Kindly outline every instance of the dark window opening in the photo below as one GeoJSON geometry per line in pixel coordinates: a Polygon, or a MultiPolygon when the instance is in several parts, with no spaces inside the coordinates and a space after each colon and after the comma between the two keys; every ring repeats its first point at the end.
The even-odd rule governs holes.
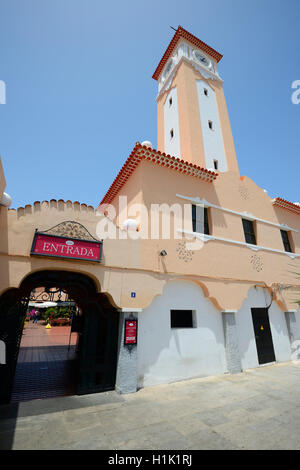
{"type": "Polygon", "coordinates": [[[169,100],[169,104],[171,107],[172,103],[172,96],[169,100]]]}
{"type": "Polygon", "coordinates": [[[191,310],[172,310],[170,311],[171,323],[171,328],[192,328],[194,327],[193,316],[193,311],[191,310]]]}
{"type": "Polygon", "coordinates": [[[218,170],[218,160],[214,160],[214,169],[217,170],[218,170]]]}
{"type": "Polygon", "coordinates": [[[287,231],[283,230],[281,230],[281,235],[284,247],[284,250],[287,252],[292,252],[292,250],[289,238],[289,233],[287,231]]]}
{"type": "Polygon", "coordinates": [[[171,129],[170,134],[171,138],[175,137],[174,136],[174,132],[173,129],[171,129]]]}
{"type": "Polygon", "coordinates": [[[192,205],[192,220],[193,232],[203,233],[207,235],[208,235],[210,234],[209,225],[208,210],[205,206],[204,208],[199,206],[197,207],[196,205],[192,205]]]}
{"type": "Polygon", "coordinates": [[[208,121],[208,125],[211,130],[213,130],[213,122],[212,121],[208,121]]]}
{"type": "Polygon", "coordinates": [[[205,87],[204,89],[204,95],[207,96],[208,96],[208,91],[205,87]]]}
{"type": "Polygon", "coordinates": [[[254,223],[251,221],[247,219],[242,219],[243,226],[246,244],[247,243],[255,245],[256,245],[256,239],[254,227],[254,223]]]}

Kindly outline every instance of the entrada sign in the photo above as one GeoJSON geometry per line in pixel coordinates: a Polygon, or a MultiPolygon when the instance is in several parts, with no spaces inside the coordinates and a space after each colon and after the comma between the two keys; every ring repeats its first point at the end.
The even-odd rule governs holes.
{"type": "Polygon", "coordinates": [[[84,240],[51,235],[39,232],[35,232],[34,238],[31,250],[31,255],[46,256],[72,259],[93,261],[100,262],[102,255],[102,242],[98,241],[84,240]]]}

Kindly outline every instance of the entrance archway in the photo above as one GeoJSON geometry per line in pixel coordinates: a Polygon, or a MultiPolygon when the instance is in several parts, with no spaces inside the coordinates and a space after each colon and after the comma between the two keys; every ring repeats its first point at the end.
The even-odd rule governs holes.
{"type": "Polygon", "coordinates": [[[118,344],[119,314],[106,295],[97,292],[96,282],[87,275],[77,272],[47,270],[31,273],[23,280],[18,289],[14,288],[7,291],[0,297],[0,339],[6,344],[6,364],[0,365],[0,403],[8,403],[11,398],[18,356],[24,323],[29,301],[30,291],[42,286],[45,290],[55,287],[67,293],[80,309],[82,313],[83,322],[78,347],[78,358],[76,372],[76,394],[93,393],[115,389],[118,344]]]}

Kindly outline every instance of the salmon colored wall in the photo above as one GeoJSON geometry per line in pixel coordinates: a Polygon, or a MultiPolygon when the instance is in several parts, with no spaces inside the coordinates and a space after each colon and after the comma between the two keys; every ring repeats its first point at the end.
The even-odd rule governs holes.
{"type": "Polygon", "coordinates": [[[120,240],[120,230],[117,240],[104,240],[102,263],[97,263],[65,259],[30,256],[31,247],[35,229],[47,230],[64,221],[75,221],[81,223],[97,239],[97,223],[105,218],[84,204],[60,201],[46,201],[14,210],[8,210],[4,207],[0,214],[0,294],[11,288],[17,288],[25,277],[30,273],[43,270],[55,270],[76,271],[90,276],[95,282],[99,292],[107,293],[116,307],[121,308],[142,308],[150,303],[154,297],[162,292],[164,281],[143,269],[141,265],[141,258],[138,241],[132,240],[120,240]],[[138,291],[138,298],[130,298],[131,291],[138,291]]]}
{"type": "Polygon", "coordinates": [[[119,196],[127,196],[128,205],[141,204],[143,203],[142,180],[142,172],[140,164],[135,170],[126,183],[121,189],[118,194],[116,198],[112,200],[111,205],[115,206],[117,216],[116,219],[116,224],[122,228],[122,221],[120,221],[119,214],[120,210],[119,203],[119,196]]]}
{"type": "MultiPolygon", "coordinates": [[[[178,251],[183,240],[166,240],[161,239],[142,241],[143,252],[142,266],[147,269],[171,275],[182,275],[195,281],[204,283],[210,292],[208,296],[214,298],[215,304],[222,308],[231,309],[234,305],[239,308],[251,285],[271,286],[279,283],[300,285],[299,280],[290,273],[291,267],[300,273],[300,258],[292,259],[284,253],[276,253],[263,250],[254,251],[247,247],[215,240],[206,242],[201,250],[195,250],[191,257],[185,252],[187,260],[179,258],[178,251]],[[159,254],[163,248],[169,254],[162,258],[159,254]]],[[[207,183],[195,178],[179,174],[175,171],[143,161],[141,167],[144,173],[143,191],[145,203],[148,207],[152,204],[190,204],[182,199],[176,198],[176,194],[204,198],[210,203],[239,212],[248,212],[259,218],[276,223],[287,223],[299,232],[293,232],[296,248],[296,253],[300,254],[300,222],[298,216],[289,213],[279,221],[269,196],[249,178],[240,179],[235,173],[222,173],[214,183],[207,183]],[[163,186],[163,181],[168,181],[167,185],[163,186]]],[[[212,235],[245,243],[241,216],[209,208],[212,224],[212,235]]],[[[283,251],[280,228],[257,221],[257,241],[259,245],[283,251]]],[[[282,306],[287,302],[289,291],[276,294],[278,302],[282,306]]]]}
{"type": "Polygon", "coordinates": [[[210,86],[215,90],[217,103],[218,107],[219,117],[221,125],[223,140],[227,162],[228,167],[228,171],[232,171],[239,174],[238,162],[237,160],[230,122],[223,87],[221,83],[213,80],[209,80],[210,86]]]}
{"type": "Polygon", "coordinates": [[[187,60],[183,59],[175,74],[172,82],[170,88],[161,95],[158,100],[158,150],[164,151],[164,104],[171,89],[177,86],[179,122],[180,138],[181,158],[191,163],[196,164],[202,167],[206,166],[205,162],[203,141],[200,117],[201,110],[199,111],[196,80],[203,80],[207,82],[211,88],[215,91],[223,140],[227,162],[228,170],[239,174],[238,166],[232,134],[222,83],[215,80],[205,78],[196,70],[192,66],[187,60]]]}
{"type": "MultiPolygon", "coordinates": [[[[186,243],[194,240],[177,239],[119,240],[121,231],[117,230],[117,240],[104,240],[102,264],[58,259],[31,257],[30,251],[35,229],[46,230],[66,220],[79,221],[96,238],[98,221],[107,219],[99,215],[90,207],[77,203],[58,201],[36,203],[16,210],[5,210],[0,212],[0,291],[19,286],[22,280],[31,272],[46,269],[58,269],[82,272],[95,279],[99,291],[107,293],[113,300],[114,305],[121,308],[144,308],[150,304],[154,297],[161,294],[166,283],[175,279],[183,279],[197,284],[218,309],[238,310],[247,296],[250,288],[257,285],[273,290],[274,297],[281,309],[295,309],[295,292],[290,289],[279,290],[279,284],[296,286],[299,291],[300,282],[294,273],[300,272],[299,258],[292,259],[284,253],[275,253],[262,250],[254,251],[247,247],[216,240],[208,241],[201,249],[187,250],[186,243]],[[167,257],[159,256],[162,249],[167,250],[167,257]],[[133,291],[137,293],[135,299],[130,296],[133,291]]],[[[239,178],[236,174],[228,172],[219,175],[214,183],[207,183],[197,178],[180,174],[173,170],[143,160],[121,193],[128,194],[129,204],[143,201],[148,208],[153,203],[177,204],[181,206],[190,202],[177,198],[176,194],[204,198],[210,203],[241,212],[247,211],[257,217],[278,223],[285,223],[298,230],[292,235],[296,246],[296,253],[300,253],[300,229],[299,216],[273,206],[269,196],[249,178],[239,178]]],[[[210,208],[213,236],[245,242],[240,216],[210,208]]],[[[257,226],[259,244],[271,248],[283,250],[279,228],[259,222],[257,226]]]]}
{"type": "Polygon", "coordinates": [[[180,143],[180,155],[183,160],[205,167],[204,149],[201,130],[201,126],[196,85],[193,81],[194,79],[194,70],[184,59],[179,66],[170,88],[162,95],[158,101],[158,149],[164,152],[164,105],[171,88],[177,87],[179,121],[180,143]]]}
{"type": "Polygon", "coordinates": [[[2,196],[6,186],[6,182],[3,168],[1,158],[0,159],[0,200],[2,196]]]}

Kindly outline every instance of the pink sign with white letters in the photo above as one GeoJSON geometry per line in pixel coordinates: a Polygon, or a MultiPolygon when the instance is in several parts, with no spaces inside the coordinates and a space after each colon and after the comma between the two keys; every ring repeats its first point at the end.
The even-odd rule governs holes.
{"type": "Polygon", "coordinates": [[[93,261],[101,261],[102,251],[102,242],[94,241],[88,241],[44,234],[36,232],[32,246],[31,255],[37,255],[55,257],[68,258],[93,261]]]}

